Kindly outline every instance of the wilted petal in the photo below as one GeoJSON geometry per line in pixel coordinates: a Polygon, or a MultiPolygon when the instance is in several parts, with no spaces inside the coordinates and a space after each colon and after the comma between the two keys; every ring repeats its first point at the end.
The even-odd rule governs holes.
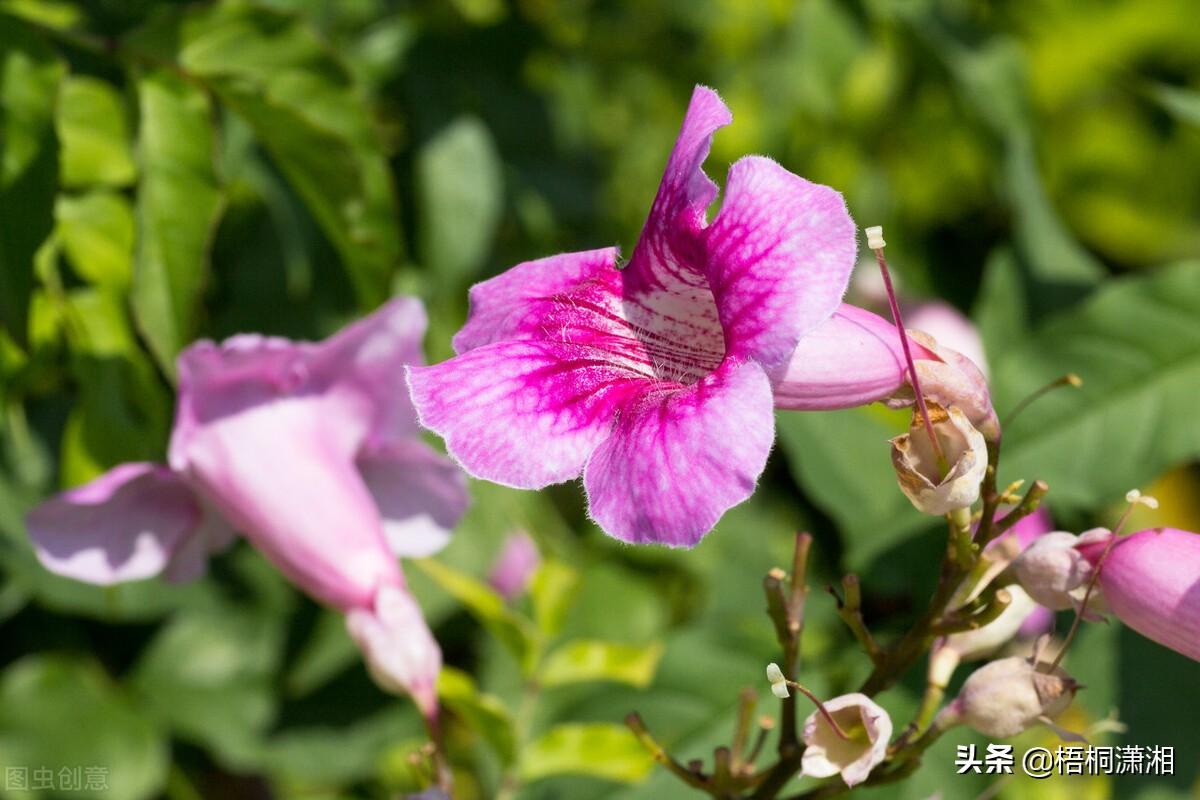
{"type": "MultiPolygon", "coordinates": [[[[1098,581],[1109,610],[1126,624],[1143,635],[1194,660],[1200,660],[1200,535],[1175,528],[1157,528],[1143,531],[1118,539],[1101,568],[1098,581]]],[[[1104,540],[1093,540],[1088,543],[1079,545],[1078,549],[1094,567],[1106,547],[1104,540]]]]}
{"type": "MultiPolygon", "coordinates": [[[[978,366],[968,358],[917,330],[908,330],[910,339],[918,342],[928,351],[933,354],[933,358],[919,358],[914,354],[916,370],[924,395],[945,407],[957,406],[974,426],[989,440],[993,441],[999,437],[999,423],[993,407],[986,379],[978,366]]],[[[914,396],[910,385],[905,385],[888,404],[897,407],[912,406],[914,396]]]]}
{"type": "Polygon", "coordinates": [[[1092,567],[1076,548],[1078,537],[1071,533],[1058,531],[1044,534],[1031,543],[1013,562],[1012,569],[1022,587],[1040,604],[1052,610],[1062,610],[1072,608],[1079,589],[1090,579],[1092,567]]]}
{"type": "Polygon", "coordinates": [[[909,433],[892,439],[892,458],[900,487],[916,508],[925,513],[939,515],[971,506],[978,498],[988,460],[985,439],[956,407],[945,409],[931,401],[927,406],[933,430],[950,471],[945,473],[920,416],[914,413],[909,433]]]}
{"type": "Polygon", "coordinates": [[[408,370],[412,396],[422,424],[444,437],[448,451],[471,475],[518,488],[532,489],[577,478],[595,447],[610,435],[617,409],[630,397],[642,392],[650,380],[600,358],[593,348],[531,341],[508,341],[476,348],[440,364],[408,370]]]}
{"type": "Polygon", "coordinates": [[[385,535],[393,553],[405,557],[425,557],[437,552],[448,543],[453,529],[466,510],[469,502],[465,476],[454,463],[419,440],[413,439],[366,451],[357,460],[358,468],[379,509],[385,535]]]}
{"type": "Polygon", "coordinates": [[[510,600],[522,594],[541,563],[541,559],[536,543],[526,532],[518,532],[508,535],[489,575],[489,583],[499,594],[510,600]]]}
{"type": "Polygon", "coordinates": [[[373,607],[351,610],[346,617],[347,629],[362,652],[371,675],[380,687],[392,692],[411,695],[422,713],[429,719],[437,716],[436,680],[441,667],[441,652],[428,627],[415,600],[402,584],[383,586],[375,597],[373,607]]]}
{"type": "Polygon", "coordinates": [[[833,698],[824,704],[841,729],[850,736],[849,740],[840,738],[824,716],[814,711],[804,722],[802,738],[806,746],[802,758],[802,775],[819,778],[830,777],[840,773],[847,786],[853,786],[865,780],[873,768],[884,760],[893,728],[890,717],[885,710],[865,695],[854,693],[833,698]]]}
{"type": "Polygon", "coordinates": [[[544,334],[543,320],[554,297],[571,292],[579,285],[596,277],[607,270],[615,270],[617,262],[617,248],[605,248],[596,250],[562,254],[522,263],[490,279],[474,285],[469,292],[470,309],[467,322],[453,339],[455,352],[460,354],[481,346],[508,339],[539,338],[544,334]]]}
{"type": "Polygon", "coordinates": [[[88,483],[54,496],[31,511],[27,519],[27,528],[40,562],[50,571],[85,582],[104,585],[151,577],[166,571],[171,579],[182,580],[203,574],[204,557],[223,540],[227,542],[228,528],[207,519],[203,508],[188,486],[166,467],[148,463],[131,463],[118,466],[88,483]]]}
{"type": "Polygon", "coordinates": [[[970,359],[985,377],[988,373],[987,362],[981,336],[972,322],[956,308],[946,302],[934,300],[917,303],[905,308],[903,315],[907,329],[920,331],[930,335],[941,345],[948,347],[970,359]]]}
{"type": "Polygon", "coordinates": [[[628,542],[691,546],[712,528],[725,511],[749,497],[766,462],[774,434],[770,387],[764,372],[754,362],[738,366],[729,364],[692,386],[652,391],[623,409],[614,432],[594,453],[583,474],[592,516],[607,533],[628,542]]]}

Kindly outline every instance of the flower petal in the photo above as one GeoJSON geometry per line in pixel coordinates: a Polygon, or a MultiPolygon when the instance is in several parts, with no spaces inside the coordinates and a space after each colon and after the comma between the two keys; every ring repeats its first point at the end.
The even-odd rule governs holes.
{"type": "Polygon", "coordinates": [[[488,344],[431,367],[409,367],[409,384],[421,424],[442,436],[449,452],[472,476],[519,488],[533,489],[576,478],[595,447],[609,436],[618,410],[628,398],[641,392],[651,379],[609,362],[594,347],[533,341],[514,341],[488,344]]]}
{"type": "MultiPolygon", "coordinates": [[[[903,386],[907,379],[903,353],[895,326],[877,315],[852,305],[842,304],[830,318],[801,339],[786,364],[771,371],[776,407],[791,410],[829,410],[854,407],[886,398],[903,386]]],[[[914,359],[927,355],[923,348],[915,346],[914,359]]]]}
{"type": "Polygon", "coordinates": [[[732,122],[732,115],[715,91],[703,86],[697,86],[690,101],[681,129],[641,235],[625,272],[629,289],[635,294],[676,294],[689,288],[707,289],[705,275],[691,257],[695,243],[691,236],[705,225],[707,208],[717,196],[718,188],[703,171],[702,166],[711,148],[713,132],[732,122]]]}
{"type": "Polygon", "coordinates": [[[739,160],[730,167],[720,213],[703,234],[707,276],[718,307],[728,354],[753,358],[768,367],[787,361],[800,338],[828,319],[838,307],[850,279],[857,248],[855,225],[839,192],[798,177],[768,158],[750,156],[739,160]]]}
{"type": "MultiPolygon", "coordinates": [[[[1200,660],[1200,535],[1188,531],[1170,528],[1143,530],[1118,540],[1101,567],[1098,581],[1109,610],[1130,627],[1148,638],[1195,660],[1200,660]]],[[[1105,541],[1079,545],[1080,551],[1094,566],[1104,551],[1105,541]]]]}
{"type": "Polygon", "coordinates": [[[940,344],[948,347],[970,359],[986,378],[988,370],[984,347],[980,334],[971,321],[953,306],[943,301],[924,301],[904,310],[903,316],[907,328],[924,332],[932,337],[940,344]]]}
{"type": "MultiPolygon", "coordinates": [[[[48,570],[81,581],[103,585],[147,578],[167,570],[173,559],[192,544],[207,545],[204,537],[195,536],[204,517],[202,508],[187,485],[171,470],[151,463],[129,463],[118,466],[90,482],[55,496],[29,512],[26,524],[38,558],[48,570]]],[[[180,573],[181,578],[197,572],[194,566],[180,573]]]]}
{"type": "MultiPolygon", "coordinates": [[[[379,586],[401,580],[396,562],[387,546],[378,509],[354,463],[356,441],[346,433],[344,420],[329,412],[320,395],[284,396],[227,412],[198,426],[172,454],[195,487],[291,580],[317,599],[343,610],[370,605],[379,586]]],[[[197,406],[226,403],[240,395],[256,397],[267,391],[250,380],[243,385],[228,388],[228,398],[195,398],[197,406]]]]}
{"type": "Polygon", "coordinates": [[[488,280],[474,285],[469,291],[470,309],[467,322],[453,339],[455,352],[460,353],[501,340],[524,338],[539,338],[548,301],[609,270],[615,271],[617,260],[617,248],[605,248],[596,250],[561,254],[520,264],[488,280]]]}
{"type": "Polygon", "coordinates": [[[415,600],[402,584],[382,586],[371,607],[349,611],[346,620],[348,632],[362,651],[370,673],[380,687],[391,692],[410,694],[423,714],[431,719],[437,716],[436,682],[442,663],[441,652],[428,627],[415,600]]]}
{"type": "Polygon", "coordinates": [[[465,476],[453,462],[418,440],[411,440],[361,454],[357,461],[360,472],[382,515],[384,532],[393,554],[405,557],[424,557],[436,553],[449,542],[452,530],[461,518],[469,503],[465,476]]]}
{"type": "Polygon", "coordinates": [[[333,336],[308,348],[309,367],[317,384],[329,387],[327,392],[333,402],[346,402],[347,413],[359,414],[368,420],[368,446],[384,448],[390,443],[407,441],[419,434],[416,416],[409,400],[403,373],[403,366],[424,363],[422,340],[428,323],[424,307],[415,297],[398,296],[368,316],[344,328],[333,336]]]}
{"type": "Polygon", "coordinates": [[[757,363],[728,364],[692,386],[651,390],[622,409],[614,434],[596,449],[583,474],[592,516],[608,534],[625,541],[688,547],[695,545],[716,523],[726,510],[750,497],[764,467],[775,432],[769,381],[757,363]]]}

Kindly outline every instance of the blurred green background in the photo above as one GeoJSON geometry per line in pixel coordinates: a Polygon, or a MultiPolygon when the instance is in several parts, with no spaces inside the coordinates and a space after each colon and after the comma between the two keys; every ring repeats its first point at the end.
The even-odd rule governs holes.
{"type": "MultiPolygon", "coordinates": [[[[999,411],[1067,370],[1083,376],[1084,388],[1047,397],[1006,431],[1002,480],[1046,478],[1058,524],[1073,531],[1111,520],[1124,491],[1138,485],[1163,503],[1137,521],[1200,529],[1200,424],[1200,33],[1194,0],[974,2],[456,0],[449,2],[286,0],[186,4],[152,0],[0,1],[0,766],[105,766],[109,791],[23,792],[0,786],[0,797],[383,798],[418,787],[410,756],[423,740],[415,713],[371,684],[337,617],[301,596],[244,544],[216,560],[206,580],[180,588],[151,581],[104,590],[50,577],[34,562],[20,520],[36,501],[127,459],[162,459],[171,420],[173,357],[191,340],[249,330],[318,339],[399,291],[421,296],[430,308],[429,359],[442,360],[465,315],[465,288],[524,259],[617,243],[631,252],[695,82],[718,89],[736,120],[717,135],[707,171],[720,180],[729,161],[755,151],[843,192],[858,222],[886,226],[890,260],[908,300],[940,296],[972,316],[984,335],[999,411]]],[[[651,765],[619,725],[634,708],[684,761],[728,742],[739,688],[765,689],[762,667],[777,656],[759,587],[764,571],[787,560],[793,530],[813,530],[818,559],[801,677],[820,694],[852,690],[868,670],[819,586],[850,569],[863,575],[867,619],[885,639],[920,611],[931,590],[945,534],[897,492],[884,443],[904,418],[871,409],[779,416],[780,439],[759,492],[691,553],[618,546],[587,523],[577,486],[529,494],[473,483],[474,508],[438,565],[407,569],[453,670],[442,685],[461,796],[491,798],[505,774],[521,798],[662,798],[691,796],[651,765]],[[532,598],[498,610],[478,584],[506,533],[527,528],[549,560],[532,598]],[[577,640],[604,641],[626,666],[550,680],[533,656],[577,640]],[[522,691],[520,657],[545,687],[522,691]]],[[[1005,782],[1001,798],[1198,797],[1200,667],[1115,625],[1088,625],[1066,664],[1086,686],[1067,725],[1081,730],[1117,709],[1129,732],[1098,742],[1176,746],[1174,776],[1005,782]]],[[[995,777],[953,775],[955,733],[934,749],[914,779],[863,796],[975,798],[995,777]]],[[[916,706],[922,674],[881,696],[901,725],[916,706]]]]}

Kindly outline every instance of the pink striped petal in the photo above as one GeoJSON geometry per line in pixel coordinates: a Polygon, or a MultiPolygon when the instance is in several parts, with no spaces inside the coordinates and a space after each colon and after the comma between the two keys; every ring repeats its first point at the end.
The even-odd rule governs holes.
{"type": "Polygon", "coordinates": [[[605,248],[597,250],[562,254],[520,264],[486,281],[476,284],[469,292],[470,310],[466,324],[453,338],[454,350],[460,354],[477,347],[503,340],[522,338],[537,338],[543,331],[541,320],[552,310],[548,307],[555,297],[568,293],[577,286],[616,268],[617,248],[605,248]]]}
{"type": "MultiPolygon", "coordinates": [[[[1169,527],[1141,531],[1118,540],[1101,569],[1098,581],[1108,608],[1123,622],[1146,637],[1195,660],[1200,660],[1200,535],[1169,527]]],[[[1078,545],[1078,549],[1094,566],[1105,549],[1105,540],[1078,545]]]]}
{"type": "Polygon", "coordinates": [[[611,536],[633,543],[651,542],[682,547],[693,546],[712,528],[727,509],[749,498],[765,465],[774,433],[770,384],[761,368],[753,362],[739,365],[728,364],[696,384],[687,387],[650,391],[622,411],[613,435],[596,449],[583,474],[593,519],[611,536]]]}
{"type": "MultiPolygon", "coordinates": [[[[791,410],[828,410],[853,407],[888,398],[906,384],[907,376],[903,353],[895,325],[876,314],[849,304],[841,304],[832,317],[802,339],[786,364],[772,371],[776,407],[791,410]]],[[[934,355],[917,343],[911,342],[914,358],[930,358],[934,355]]]]}
{"type": "Polygon", "coordinates": [[[578,477],[592,451],[609,436],[618,410],[627,399],[643,391],[652,382],[623,366],[614,366],[591,347],[528,341],[512,341],[484,345],[435,366],[409,368],[410,388],[422,424],[442,436],[449,452],[472,476],[519,488],[535,489],[578,477]]]}
{"type": "Polygon", "coordinates": [[[39,559],[48,570],[81,581],[103,585],[147,578],[164,573],[172,580],[183,581],[202,575],[209,553],[229,543],[232,534],[221,520],[212,518],[182,479],[164,467],[147,463],[129,463],[118,466],[90,482],[57,495],[30,511],[26,525],[39,559]]]}

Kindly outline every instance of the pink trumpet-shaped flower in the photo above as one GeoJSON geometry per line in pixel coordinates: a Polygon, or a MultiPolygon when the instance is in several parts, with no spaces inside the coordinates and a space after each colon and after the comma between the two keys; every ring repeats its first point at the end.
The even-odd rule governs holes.
{"type": "Polygon", "coordinates": [[[307,594],[348,614],[350,632],[361,646],[374,675],[385,688],[408,690],[427,716],[435,711],[434,685],[441,655],[409,592],[395,556],[426,556],[443,546],[467,503],[464,478],[452,463],[423,444],[403,386],[403,365],[420,362],[425,313],[417,300],[399,297],[372,315],[318,344],[254,335],[236,336],[219,345],[203,340],[179,356],[179,399],[167,466],[125,463],[87,484],[46,501],[28,515],[28,529],[41,562],[52,571],[87,582],[108,584],[162,574],[177,581],[202,574],[207,554],[227,544],[235,528],[307,594]]]}
{"type": "Polygon", "coordinates": [[[706,215],[718,189],[702,170],[714,131],[732,121],[729,111],[713,90],[697,86],[640,239],[627,266],[619,268],[615,248],[561,255],[520,265],[471,289],[471,317],[453,341],[459,356],[436,366],[409,369],[410,385],[421,422],[445,438],[449,452],[474,476],[529,490],[582,476],[592,516],[607,533],[626,541],[692,547],[723,514],[752,494],[774,439],[773,396],[768,371],[786,362],[799,341],[833,315],[847,284],[856,251],[855,228],[839,193],[796,176],[767,158],[749,156],[731,165],[720,212],[710,223],[706,215]]]}
{"type": "MultiPolygon", "coordinates": [[[[409,370],[410,388],[422,423],[445,438],[449,452],[474,476],[530,490],[582,476],[592,516],[607,533],[625,541],[694,546],[727,510],[751,495],[774,438],[773,408],[839,409],[892,396],[905,385],[905,374],[896,334],[879,316],[839,303],[855,260],[855,228],[839,193],[796,176],[769,159],[749,155],[731,166],[720,211],[710,223],[706,213],[718,190],[701,169],[716,130],[732,121],[731,114],[713,90],[697,86],[640,239],[627,266],[620,268],[615,248],[567,254],[524,263],[472,288],[470,318],[453,342],[458,356],[442,364],[409,370]]],[[[945,363],[933,349],[918,347],[926,362],[945,363]]]]}
{"type": "MultiPolygon", "coordinates": [[[[1130,627],[1148,638],[1195,660],[1200,660],[1200,534],[1172,528],[1156,528],[1118,538],[1101,566],[1097,582],[1108,610],[1130,627]]],[[[1078,544],[1077,549],[1094,567],[1098,565],[1109,539],[1105,538],[1078,544]]]]}

